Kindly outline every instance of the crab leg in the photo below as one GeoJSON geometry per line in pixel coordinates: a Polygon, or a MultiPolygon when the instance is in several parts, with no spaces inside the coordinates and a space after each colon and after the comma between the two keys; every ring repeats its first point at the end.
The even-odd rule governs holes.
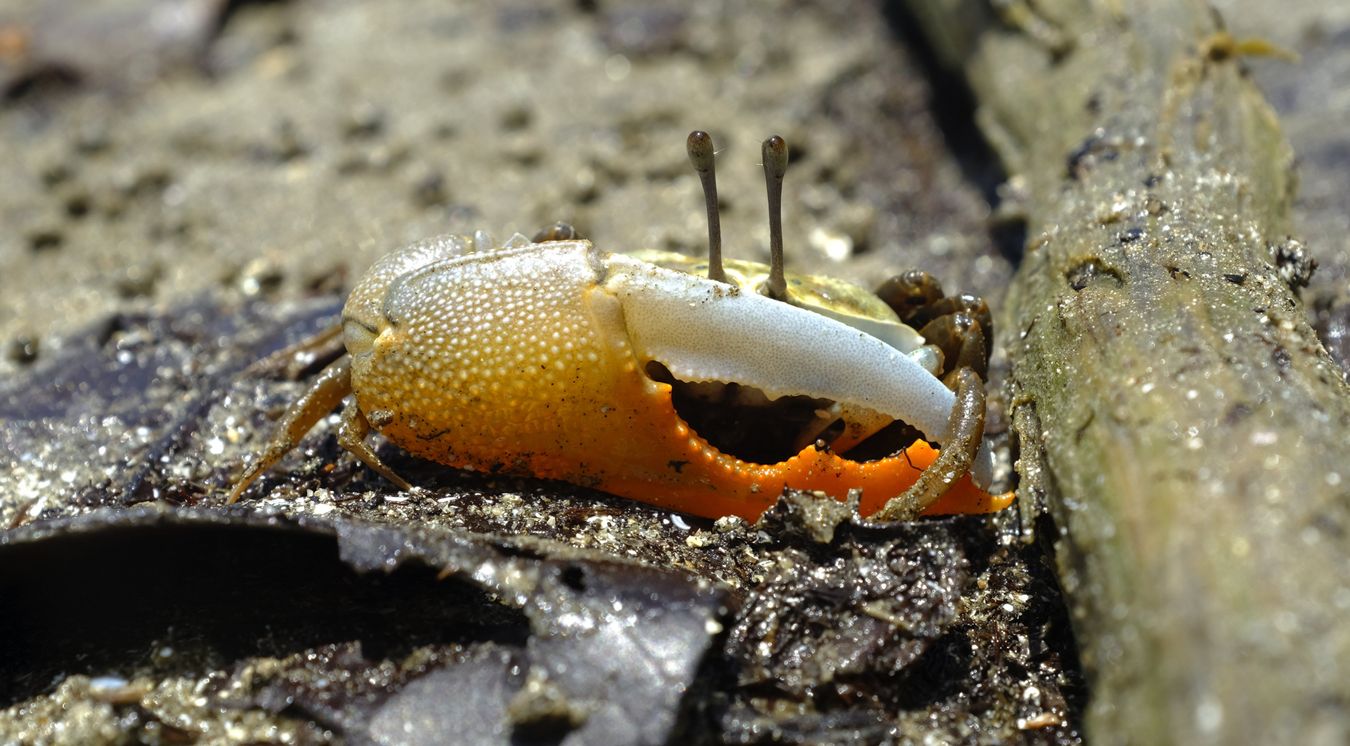
{"type": "MultiPolygon", "coordinates": [[[[771,398],[792,395],[806,395],[870,409],[915,425],[928,439],[946,444],[953,436],[949,426],[957,396],[917,362],[885,342],[828,317],[755,294],[614,255],[604,288],[620,300],[627,332],[640,359],[662,362],[677,379],[688,382],[733,382],[758,388],[771,398]]],[[[987,490],[992,478],[992,454],[983,442],[974,460],[973,473],[977,485],[987,490]]]]}
{"type": "Polygon", "coordinates": [[[253,481],[270,468],[287,453],[295,448],[317,422],[335,409],[351,391],[350,374],[350,357],[343,356],[323,370],[306,392],[286,410],[273,437],[264,450],[249,466],[235,484],[227,501],[227,505],[236,502],[253,481]]]}
{"type": "Polygon", "coordinates": [[[946,493],[961,475],[969,470],[983,436],[985,404],[983,380],[969,367],[963,367],[954,372],[957,404],[951,413],[949,427],[952,437],[943,447],[936,458],[920,475],[915,483],[902,494],[889,500],[882,509],[871,516],[874,521],[902,521],[915,519],[946,493]]]}
{"type": "Polygon", "coordinates": [[[408,491],[413,490],[413,486],[384,463],[366,441],[372,430],[370,423],[355,401],[348,401],[343,410],[338,436],[338,442],[341,447],[351,453],[369,467],[403,490],[408,491]]]}

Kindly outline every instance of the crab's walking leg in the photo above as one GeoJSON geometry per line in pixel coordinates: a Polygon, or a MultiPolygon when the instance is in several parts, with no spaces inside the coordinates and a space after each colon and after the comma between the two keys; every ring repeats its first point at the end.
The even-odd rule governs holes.
{"type": "Polygon", "coordinates": [[[301,376],[301,372],[320,361],[326,366],[345,353],[341,324],[335,323],[306,338],[273,353],[252,365],[246,372],[252,374],[266,373],[271,374],[282,374],[287,380],[296,380],[301,376]]]}
{"type": "Polygon", "coordinates": [[[938,280],[929,274],[920,270],[910,270],[885,280],[875,291],[876,295],[895,311],[902,322],[915,328],[922,326],[914,321],[915,317],[926,308],[944,297],[942,288],[938,280]]]}
{"type": "Polygon", "coordinates": [[[252,482],[270,468],[288,452],[293,450],[318,421],[332,411],[351,391],[349,358],[344,356],[324,369],[307,391],[286,410],[273,437],[264,450],[246,470],[236,483],[229,496],[227,504],[235,503],[252,482]]]}
{"type": "Polygon", "coordinates": [[[877,521],[913,520],[946,493],[957,480],[969,471],[982,438],[984,429],[985,393],[983,382],[971,368],[962,368],[956,372],[956,402],[949,421],[949,439],[942,446],[936,459],[922,472],[917,481],[902,494],[891,499],[870,518],[877,521]]]}
{"type": "Polygon", "coordinates": [[[962,311],[941,316],[927,323],[919,332],[925,339],[942,350],[944,358],[944,369],[949,372],[942,376],[944,383],[953,389],[959,369],[969,367],[982,378],[987,374],[987,362],[985,329],[972,314],[962,311]]]}
{"type": "Polygon", "coordinates": [[[350,401],[343,409],[338,437],[338,442],[340,446],[351,453],[369,467],[403,490],[409,491],[413,489],[412,485],[389,468],[365,441],[372,428],[369,422],[355,401],[350,401]]]}

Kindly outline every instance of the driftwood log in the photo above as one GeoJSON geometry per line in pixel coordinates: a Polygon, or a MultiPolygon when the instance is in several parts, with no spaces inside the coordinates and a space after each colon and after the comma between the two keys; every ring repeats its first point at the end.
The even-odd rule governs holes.
{"type": "Polygon", "coordinates": [[[1350,743],[1350,389],[1315,337],[1296,289],[1312,269],[1289,221],[1294,158],[1275,116],[1243,70],[1249,56],[1273,51],[1259,42],[1234,40],[1210,6],[1194,0],[1057,0],[1033,3],[917,0],[908,4],[937,56],[963,74],[975,98],[977,120],[1025,202],[1028,231],[1024,257],[1006,304],[1001,342],[1011,365],[1009,400],[1019,449],[1019,496],[1026,505],[1047,504],[1057,527],[1056,556],[1092,690],[1087,726],[1092,741],[1110,743],[1350,743]]]}

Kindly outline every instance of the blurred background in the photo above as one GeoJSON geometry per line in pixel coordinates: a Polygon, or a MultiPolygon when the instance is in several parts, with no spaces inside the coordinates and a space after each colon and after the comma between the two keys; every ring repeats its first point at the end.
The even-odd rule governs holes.
{"type": "MultiPolygon", "coordinates": [[[[13,371],[71,329],[120,307],[145,305],[209,291],[289,298],[341,289],[376,257],[411,240],[440,233],[486,230],[501,238],[565,219],[607,251],[651,247],[700,252],[706,237],[701,195],[683,147],[691,129],[707,129],[716,140],[727,253],[748,259],[767,257],[767,225],[758,143],[774,132],[788,139],[792,161],[784,194],[789,265],[875,283],[901,269],[923,266],[954,289],[996,295],[1010,274],[986,230],[996,175],[980,156],[952,152],[934,114],[933,91],[911,52],[897,41],[907,32],[904,14],[872,2],[395,2],[160,0],[82,2],[11,0],[0,12],[0,210],[0,340],[6,346],[0,369],[13,371]]],[[[976,142],[969,122],[957,145],[976,142]]]]}

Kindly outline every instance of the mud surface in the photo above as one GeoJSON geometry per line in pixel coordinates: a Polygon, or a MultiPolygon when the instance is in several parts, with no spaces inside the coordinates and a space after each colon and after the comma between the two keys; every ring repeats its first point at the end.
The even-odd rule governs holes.
{"type": "Polygon", "coordinates": [[[80,648],[49,634],[13,634],[0,739],[387,741],[414,722],[443,737],[427,703],[457,702],[454,721],[469,740],[816,742],[907,740],[1077,743],[1083,691],[1058,589],[1018,515],[930,520],[881,533],[853,525],[845,514],[785,503],[759,525],[690,519],[570,486],[445,471],[384,446],[380,454],[420,489],[403,494],[340,452],[330,418],[232,511],[223,510],[224,491],[302,384],[259,372],[257,360],[332,321],[347,286],[377,256],[417,237],[485,229],[502,236],[567,219],[601,247],[701,250],[704,233],[700,194],[683,149],[688,130],[706,128],[717,138],[727,253],[753,259],[768,253],[758,143],[775,131],[791,144],[785,219],[791,265],[871,283],[911,266],[935,272],[947,288],[998,298],[1011,270],[991,238],[989,184],[943,144],[927,84],[897,31],[873,5],[615,3],[554,6],[404,2],[184,3],[128,0],[82,15],[55,1],[13,4],[0,13],[0,160],[0,262],[0,459],[0,543],[10,593],[3,617],[100,641],[80,648]],[[611,699],[597,682],[618,674],[612,657],[661,669],[611,699]],[[145,618],[129,639],[119,619],[145,618]],[[307,584],[290,563],[328,580],[307,584]]]}

